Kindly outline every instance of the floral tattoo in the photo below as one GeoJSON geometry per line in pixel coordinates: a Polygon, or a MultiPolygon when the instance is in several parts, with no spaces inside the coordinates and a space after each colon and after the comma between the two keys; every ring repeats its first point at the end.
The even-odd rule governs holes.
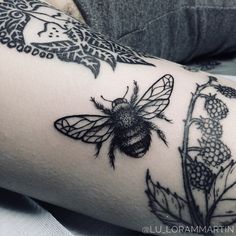
{"type": "Polygon", "coordinates": [[[117,149],[129,156],[135,158],[142,158],[148,150],[151,144],[151,131],[155,132],[160,139],[167,145],[167,141],[164,133],[158,126],[150,121],[155,118],[163,119],[170,122],[163,113],[169,104],[174,84],[174,80],[172,76],[167,74],[159,79],[139,98],[138,94],[139,90],[138,84],[134,80],[134,90],[129,102],[125,97],[129,90],[128,86],[125,95],[121,98],[117,98],[112,101],[102,98],[111,103],[112,108],[107,108],[102,104],[98,103],[93,97],[91,101],[97,109],[101,111],[105,115],[76,115],[64,117],[57,120],[54,124],[55,128],[63,134],[76,140],[80,140],[86,143],[95,144],[97,149],[96,156],[98,155],[103,143],[109,139],[112,136],[110,144],[108,156],[112,167],[115,168],[115,150],[117,149]]]}
{"type": "Polygon", "coordinates": [[[101,35],[93,32],[85,25],[57,10],[45,3],[38,0],[4,0],[0,5],[0,42],[10,48],[14,48],[19,52],[27,53],[35,56],[37,55],[43,58],[52,59],[56,57],[60,60],[67,62],[72,62],[80,64],[90,69],[96,78],[99,74],[101,62],[105,62],[109,64],[113,70],[115,69],[117,62],[132,64],[153,65],[142,59],[142,55],[133,51],[132,49],[107,40],[101,35]],[[33,27],[35,30],[30,32],[32,33],[34,38],[30,37],[26,33],[27,26],[34,23],[33,27]]]}
{"type": "MultiPolygon", "coordinates": [[[[177,226],[181,225],[186,227],[197,226],[206,229],[217,226],[222,227],[226,227],[236,223],[236,198],[232,193],[236,186],[235,172],[236,163],[232,158],[230,148],[225,144],[221,140],[223,132],[221,121],[227,118],[229,110],[224,101],[217,97],[217,93],[213,95],[206,92],[207,89],[212,89],[216,91],[227,99],[236,99],[236,90],[230,87],[220,85],[215,77],[210,77],[207,83],[200,85],[198,83],[196,89],[192,96],[189,106],[186,120],[184,122],[184,134],[182,146],[179,150],[182,162],[182,170],[183,182],[185,193],[185,198],[181,197],[175,193],[171,192],[169,188],[165,188],[159,183],[154,183],[148,170],[146,176],[146,180],[147,188],[146,193],[149,200],[149,205],[152,212],[165,224],[169,226],[177,226]],[[205,116],[194,117],[194,111],[199,102],[202,98],[204,103],[205,116]],[[193,141],[189,135],[191,129],[195,127],[199,130],[201,138],[198,140],[199,146],[193,141]],[[199,198],[204,199],[204,203],[202,207],[196,202],[199,198]]],[[[211,233],[204,231],[199,233],[207,235],[213,235],[211,233]]]]}

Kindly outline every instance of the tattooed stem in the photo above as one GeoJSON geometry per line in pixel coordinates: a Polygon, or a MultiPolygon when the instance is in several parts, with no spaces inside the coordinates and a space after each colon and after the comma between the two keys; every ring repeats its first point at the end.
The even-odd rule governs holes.
{"type": "Polygon", "coordinates": [[[205,201],[206,207],[205,205],[206,209],[205,224],[208,228],[208,226],[207,217],[206,217],[208,214],[209,209],[208,196],[208,191],[204,191],[205,201]]]}
{"type": "Polygon", "coordinates": [[[192,192],[187,169],[187,164],[189,157],[188,153],[189,149],[189,135],[190,127],[195,119],[192,118],[193,113],[197,99],[201,96],[201,91],[210,86],[210,85],[212,81],[211,79],[205,84],[201,85],[197,85],[197,89],[196,89],[195,93],[192,94],[192,96],[187,114],[187,117],[185,121],[184,128],[184,135],[182,147],[182,148],[178,150],[180,151],[182,159],[182,170],[184,185],[185,192],[189,207],[190,214],[192,218],[193,225],[197,225],[199,226],[204,225],[202,218],[192,192]]]}
{"type": "Polygon", "coordinates": [[[199,147],[189,147],[188,150],[188,152],[200,152],[201,150],[201,148],[199,147]]]}
{"type": "Polygon", "coordinates": [[[210,95],[204,94],[199,94],[198,97],[201,98],[207,99],[209,96],[210,95]]]}
{"type": "Polygon", "coordinates": [[[197,118],[192,118],[189,124],[192,125],[192,124],[196,124],[201,122],[201,119],[197,118]]]}
{"type": "Polygon", "coordinates": [[[189,134],[189,130],[191,123],[192,115],[196,101],[197,97],[199,97],[195,93],[192,97],[189,108],[187,118],[185,122],[184,132],[183,145],[181,150],[180,148],[180,152],[182,157],[182,169],[184,185],[185,192],[187,201],[188,201],[189,205],[189,209],[193,224],[202,225],[202,223],[199,217],[198,216],[198,211],[196,203],[192,193],[188,176],[187,167],[188,152],[189,134]]]}

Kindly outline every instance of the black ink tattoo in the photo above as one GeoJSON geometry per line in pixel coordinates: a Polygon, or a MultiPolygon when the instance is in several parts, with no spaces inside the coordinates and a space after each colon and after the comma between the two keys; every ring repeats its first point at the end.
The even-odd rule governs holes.
{"type": "Polygon", "coordinates": [[[51,59],[56,56],[60,60],[68,62],[74,62],[85,66],[91,70],[95,77],[99,75],[101,61],[108,63],[114,71],[117,62],[132,64],[153,65],[142,59],[142,55],[133,51],[132,49],[107,40],[99,34],[92,32],[86,25],[82,24],[73,18],[66,15],[56,10],[49,5],[38,0],[4,0],[0,5],[0,42],[7,45],[10,48],[16,48],[18,52],[30,53],[35,56],[38,55],[43,58],[51,59]],[[34,39],[30,39],[25,33],[28,24],[34,22],[35,32],[34,39]]]}
{"type": "MultiPolygon", "coordinates": [[[[220,85],[215,77],[210,77],[207,83],[200,85],[198,83],[196,89],[192,96],[189,106],[186,120],[184,122],[184,136],[182,145],[179,149],[182,162],[182,170],[183,182],[186,200],[167,188],[162,187],[160,183],[154,183],[148,170],[146,176],[146,180],[147,188],[146,193],[149,200],[149,205],[152,212],[165,224],[169,226],[185,226],[187,231],[192,226],[199,226],[206,230],[212,229],[212,227],[226,227],[236,223],[236,199],[233,193],[236,185],[235,173],[236,169],[236,162],[231,159],[231,150],[221,140],[223,132],[222,124],[220,124],[221,120],[226,118],[229,112],[227,105],[215,94],[205,93],[206,89],[211,89],[215,90],[226,98],[236,98],[236,90],[230,87],[220,85]],[[199,99],[204,99],[204,109],[207,117],[193,117],[195,108],[199,104],[199,99]],[[198,145],[190,138],[189,134],[194,125],[200,130],[201,138],[198,145]],[[204,199],[204,204],[200,206],[195,199],[204,199]]],[[[198,233],[206,235],[214,235],[211,231],[203,231],[198,233]]]]}
{"type": "Polygon", "coordinates": [[[204,59],[200,60],[194,61],[189,64],[181,66],[184,68],[184,69],[192,72],[207,71],[213,70],[214,69],[218,66],[222,64],[219,60],[215,59],[211,58],[213,59],[202,60],[204,59]]]}
{"type": "Polygon", "coordinates": [[[140,99],[138,95],[139,91],[138,83],[134,80],[134,90],[129,102],[125,97],[128,94],[129,86],[125,94],[122,98],[118,98],[112,101],[102,98],[111,103],[112,109],[105,108],[103,104],[98,103],[94,98],[90,98],[96,108],[106,115],[77,115],[64,117],[57,120],[54,124],[56,129],[65,135],[76,140],[80,140],[86,143],[96,144],[97,151],[96,156],[98,155],[103,143],[112,136],[108,155],[109,157],[111,166],[115,169],[115,152],[117,149],[129,156],[135,158],[142,158],[149,149],[151,141],[151,131],[154,131],[161,140],[167,145],[167,141],[164,132],[160,130],[161,129],[150,121],[155,118],[163,119],[170,122],[163,113],[166,108],[169,104],[174,84],[174,80],[172,76],[167,74],[158,80],[145,92],[140,99]]]}

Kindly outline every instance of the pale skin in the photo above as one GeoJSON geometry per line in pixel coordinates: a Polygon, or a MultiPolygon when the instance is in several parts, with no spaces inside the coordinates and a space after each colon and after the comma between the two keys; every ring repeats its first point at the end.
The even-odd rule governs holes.
{"type": "Polygon", "coordinates": [[[63,0],[59,1],[53,0],[48,0],[45,2],[47,2],[51,4],[56,8],[67,13],[67,14],[71,15],[77,19],[82,22],[84,22],[84,20],[80,12],[73,1],[74,0],[63,0]]]}
{"type": "MultiPolygon", "coordinates": [[[[16,51],[0,44],[0,56],[1,60],[0,73],[1,80],[0,97],[0,186],[45,201],[91,216],[98,219],[134,230],[141,231],[143,226],[161,226],[161,222],[150,210],[145,192],[146,188],[145,177],[147,169],[151,171],[152,179],[161,183],[184,198],[184,191],[181,167],[181,157],[178,149],[182,144],[184,128],[184,123],[192,93],[196,88],[196,83],[203,84],[208,81],[208,74],[201,72],[191,72],[184,69],[179,65],[165,60],[149,58],[142,59],[155,66],[136,64],[122,63],[118,62],[114,71],[108,63],[101,62],[100,70],[96,80],[93,73],[84,65],[72,62],[65,62],[56,58],[49,60],[16,51]],[[116,149],[115,171],[110,165],[108,155],[111,138],[103,143],[99,156],[95,158],[95,145],[71,139],[57,131],[53,126],[54,121],[61,117],[80,114],[105,115],[90,102],[92,96],[99,102],[111,110],[111,104],[103,100],[100,95],[109,100],[114,100],[123,96],[128,85],[130,87],[126,99],[130,100],[135,80],[139,86],[139,99],[151,85],[165,74],[171,74],[174,79],[174,86],[169,105],[165,109],[166,118],[172,119],[172,123],[156,118],[150,120],[164,132],[168,143],[168,148],[153,130],[151,137],[152,141],[149,149],[142,158],[133,158],[116,149]]],[[[230,112],[226,119],[222,120],[224,130],[222,141],[231,149],[232,159],[236,158],[236,149],[235,145],[236,135],[235,121],[236,115],[235,99],[224,99],[230,112]]],[[[27,42],[38,41],[35,30],[41,27],[35,20],[27,25],[24,35],[27,42]]],[[[236,83],[217,77],[220,84],[236,89],[236,83]]],[[[203,109],[200,105],[195,114],[204,115],[203,109]]],[[[190,138],[198,138],[198,134],[195,129],[191,134],[190,138]]]]}

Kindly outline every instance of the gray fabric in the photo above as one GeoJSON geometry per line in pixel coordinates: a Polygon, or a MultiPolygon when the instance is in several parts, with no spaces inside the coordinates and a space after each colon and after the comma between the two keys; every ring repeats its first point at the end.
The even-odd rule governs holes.
{"type": "Polygon", "coordinates": [[[74,0],[86,21],[95,31],[98,31],[123,44],[128,45],[137,50],[178,62],[185,62],[197,56],[206,54],[211,55],[229,51],[236,51],[236,0],[74,0]]]}
{"type": "Polygon", "coordinates": [[[91,218],[65,209],[33,199],[23,195],[0,188],[0,236],[96,236],[102,235],[103,236],[140,236],[140,233],[116,226],[100,221],[91,218]]]}
{"type": "Polygon", "coordinates": [[[0,235],[3,236],[71,236],[75,235],[68,230],[52,216],[49,212],[44,209],[33,200],[25,196],[0,188],[0,235]]]}
{"type": "Polygon", "coordinates": [[[236,76],[236,53],[226,56],[228,55],[223,56],[223,55],[219,57],[220,56],[209,58],[202,58],[187,64],[187,69],[194,71],[200,70],[205,71],[211,73],[225,75],[229,75],[236,76]]]}

